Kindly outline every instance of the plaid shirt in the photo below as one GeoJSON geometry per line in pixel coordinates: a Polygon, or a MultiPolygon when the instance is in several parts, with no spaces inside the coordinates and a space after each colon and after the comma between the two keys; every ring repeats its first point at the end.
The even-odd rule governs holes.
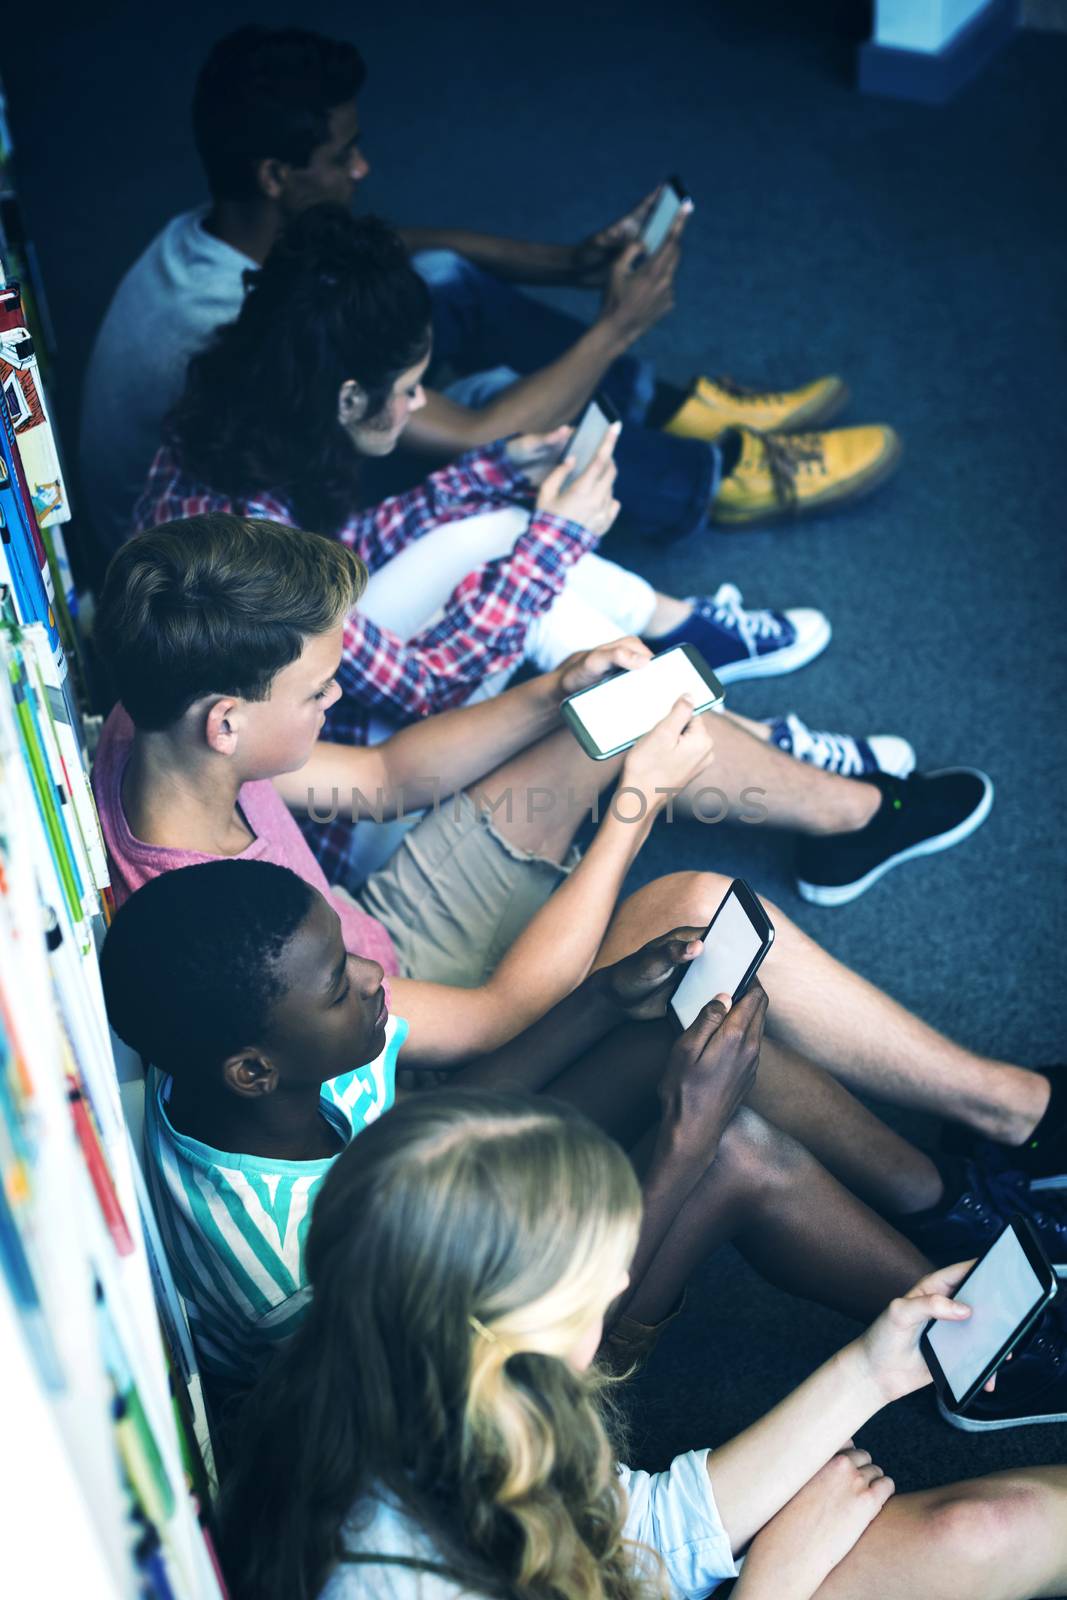
{"type": "MultiPolygon", "coordinates": [[[[514,667],[522,659],[529,623],[557,599],[570,568],[597,543],[597,536],[585,527],[534,508],[532,487],[510,461],[502,441],[473,451],[436,472],[416,488],[354,513],[335,536],[356,551],[372,574],[409,545],[442,524],[508,506],[521,505],[531,509],[528,524],[508,554],[471,572],[456,586],[440,619],[407,641],[354,611],[345,624],[341,664],[337,676],[344,697],[329,712],[324,736],[336,742],[366,744],[370,709],[405,723],[463,703],[487,675],[514,667]]],[[[171,445],[159,449],[133,514],[134,533],[184,517],[216,510],[298,526],[290,505],[269,490],[247,498],[229,496],[187,478],[171,445]]],[[[305,832],[332,883],[344,880],[340,870],[350,844],[350,823],[306,824],[305,832]]]]}

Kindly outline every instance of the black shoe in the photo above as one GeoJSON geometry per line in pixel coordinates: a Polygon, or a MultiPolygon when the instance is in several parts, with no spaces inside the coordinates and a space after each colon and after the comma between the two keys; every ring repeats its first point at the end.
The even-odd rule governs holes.
{"type": "MultiPolygon", "coordinates": [[[[1032,1191],[1067,1190],[1067,1133],[1062,1126],[1051,1129],[1047,1134],[1029,1140],[1020,1146],[1011,1146],[990,1140],[957,1124],[950,1124],[943,1127],[940,1143],[945,1151],[974,1160],[986,1171],[996,1172],[1010,1169],[1021,1173],[1030,1179],[1032,1191]]],[[[1062,1076],[1067,1070],[1062,1064],[1039,1067],[1038,1071],[1047,1077],[1062,1076]]]]}
{"type": "Polygon", "coordinates": [[[994,788],[988,776],[975,769],[957,768],[901,779],[877,773],[862,779],[880,789],[883,803],[866,827],[850,833],[802,838],[797,859],[797,888],[804,899],[822,906],[838,906],[858,897],[890,869],[911,859],[951,848],[978,828],[990,812],[994,788]]]}
{"type": "Polygon", "coordinates": [[[982,1254],[1015,1215],[1024,1214],[1037,1233],[1049,1259],[1059,1275],[1067,1276],[1067,1196],[1033,1192],[1027,1179],[1020,1171],[987,1171],[973,1161],[966,1162],[964,1189],[948,1207],[895,1219],[895,1225],[937,1265],[946,1265],[982,1254]]]}
{"type": "Polygon", "coordinates": [[[1067,1336],[1063,1304],[1053,1301],[1027,1342],[998,1370],[994,1392],[983,1392],[962,1412],[951,1411],[937,1400],[942,1416],[953,1426],[968,1432],[988,1432],[1023,1426],[1067,1422],[1067,1336]]]}

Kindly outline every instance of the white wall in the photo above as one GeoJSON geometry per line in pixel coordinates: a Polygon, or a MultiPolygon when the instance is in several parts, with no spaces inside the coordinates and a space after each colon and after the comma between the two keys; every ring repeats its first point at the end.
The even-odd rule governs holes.
{"type": "Polygon", "coordinates": [[[945,47],[956,33],[988,4],[990,0],[877,0],[874,39],[879,44],[897,48],[936,53],[945,47]]]}

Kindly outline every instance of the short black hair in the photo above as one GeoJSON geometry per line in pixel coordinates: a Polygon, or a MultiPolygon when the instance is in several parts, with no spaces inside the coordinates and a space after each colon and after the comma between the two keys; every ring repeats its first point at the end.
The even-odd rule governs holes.
{"type": "Polygon", "coordinates": [[[265,861],[219,860],[175,869],[143,885],[117,912],[101,952],[101,973],[108,1016],[115,1033],[148,1061],[172,1075],[208,1075],[237,1050],[261,1041],[269,1025],[271,1008],[284,993],[277,968],[286,946],[312,909],[317,891],[289,869],[265,861]]]}
{"type": "Polygon", "coordinates": [[[295,27],[277,29],[255,24],[238,29],[215,44],[198,77],[193,98],[194,139],[214,199],[250,199],[256,194],[255,165],[264,158],[272,158],[306,168],[316,147],[329,140],[329,112],[353,99],[364,84],[366,68],[359,50],[352,44],[295,27]]]}

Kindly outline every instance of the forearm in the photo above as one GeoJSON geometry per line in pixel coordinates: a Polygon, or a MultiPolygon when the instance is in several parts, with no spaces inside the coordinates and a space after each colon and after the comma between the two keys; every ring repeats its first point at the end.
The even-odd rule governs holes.
{"type": "Polygon", "coordinates": [[[514,1019],[506,1037],[527,1026],[583,980],[593,964],[618,901],[624,879],[649,832],[654,819],[651,813],[639,822],[627,822],[609,810],[584,856],[508,950],[486,987],[514,1019]]]}
{"type": "Polygon", "coordinates": [[[630,1273],[631,1284],[639,1285],[682,1207],[714,1156],[718,1140],[705,1138],[698,1149],[683,1127],[668,1114],[660,1122],[653,1154],[642,1180],[642,1225],[630,1273]]]}
{"type": "Polygon", "coordinates": [[[435,392],[427,394],[427,405],[412,416],[403,437],[407,448],[435,457],[448,456],[519,433],[546,432],[573,419],[596,388],[608,366],[626,350],[628,343],[611,320],[604,317],[592,325],[562,356],[540,370],[515,382],[480,408],[472,409],[435,392]]]}
{"type": "Polygon", "coordinates": [[[489,700],[444,711],[401,729],[380,744],[366,747],[320,742],[303,768],[274,778],[274,786],[291,809],[356,820],[368,816],[381,821],[421,810],[470,785],[557,726],[561,691],[557,672],[542,675],[489,700]]]}
{"type": "Polygon", "coordinates": [[[489,980],[474,990],[401,979],[391,980],[394,1010],[408,1021],[410,1029],[404,1062],[422,1068],[445,1066],[495,1050],[533,1024],[574,989],[587,974],[599,948],[627,872],[650,827],[652,819],[640,824],[628,824],[607,816],[584,857],[513,944],[489,980]]]}
{"type": "Polygon", "coordinates": [[[565,1068],[626,1019],[624,1014],[611,998],[602,972],[593,973],[542,1017],[501,1046],[464,1065],[457,1079],[466,1087],[482,1087],[524,1093],[539,1093],[565,1068]]]}
{"type": "Polygon", "coordinates": [[[439,713],[399,730],[381,748],[387,780],[386,807],[393,815],[421,809],[466,788],[557,727],[561,694],[557,673],[542,674],[493,698],[439,713]]]}
{"type": "Polygon", "coordinates": [[[861,1348],[855,1342],[841,1350],[762,1419],[708,1456],[708,1470],[716,1503],[735,1552],[743,1548],[887,1400],[872,1379],[861,1348]]]}
{"type": "Polygon", "coordinates": [[[574,246],[531,242],[455,228],[401,228],[400,234],[410,253],[427,250],[450,250],[509,281],[532,284],[565,285],[573,281],[575,273],[574,246]]]}

